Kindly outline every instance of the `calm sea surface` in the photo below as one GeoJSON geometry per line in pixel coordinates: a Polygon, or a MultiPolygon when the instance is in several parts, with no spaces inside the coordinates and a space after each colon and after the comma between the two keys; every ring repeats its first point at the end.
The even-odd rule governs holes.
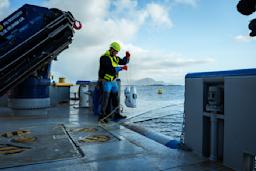
{"type": "MultiPolygon", "coordinates": [[[[137,108],[129,108],[125,106],[124,101],[124,95],[122,90],[121,99],[121,103],[123,107],[124,114],[125,114],[130,118],[128,121],[138,124],[169,136],[174,139],[179,139],[181,134],[183,118],[184,104],[184,86],[174,85],[172,86],[136,86],[138,98],[137,99],[137,108]],[[160,88],[163,93],[159,94],[157,93],[160,88]]],[[[124,86],[121,88],[123,89],[126,87],[124,86]]]]}

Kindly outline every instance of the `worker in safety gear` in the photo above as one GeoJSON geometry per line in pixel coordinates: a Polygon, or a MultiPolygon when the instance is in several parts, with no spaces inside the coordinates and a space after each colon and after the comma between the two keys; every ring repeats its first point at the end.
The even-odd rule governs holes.
{"type": "Polygon", "coordinates": [[[111,95],[112,102],[113,108],[112,110],[115,110],[114,115],[114,119],[122,119],[127,117],[122,115],[119,112],[118,108],[120,104],[120,102],[118,96],[118,91],[119,89],[116,80],[117,76],[118,78],[118,73],[123,70],[127,70],[128,69],[127,65],[130,59],[130,54],[127,50],[124,58],[121,58],[117,56],[117,55],[121,48],[120,44],[116,42],[112,42],[110,46],[110,49],[105,52],[100,58],[100,64],[98,76],[99,76],[99,82],[102,86],[103,92],[101,96],[101,107],[100,112],[99,121],[105,122],[109,121],[106,119],[102,119],[105,118],[109,113],[106,112],[108,105],[112,105],[109,101],[111,95]]]}

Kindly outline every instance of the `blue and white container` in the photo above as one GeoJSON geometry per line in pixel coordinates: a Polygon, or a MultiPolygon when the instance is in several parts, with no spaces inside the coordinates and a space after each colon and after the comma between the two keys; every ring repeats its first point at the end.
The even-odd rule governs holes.
{"type": "Polygon", "coordinates": [[[212,72],[190,73],[186,75],[185,82],[185,122],[184,143],[188,146],[196,153],[213,160],[221,161],[225,165],[236,170],[254,170],[252,168],[255,162],[256,150],[256,138],[255,134],[256,126],[256,72],[256,68],[248,69],[212,72]]]}

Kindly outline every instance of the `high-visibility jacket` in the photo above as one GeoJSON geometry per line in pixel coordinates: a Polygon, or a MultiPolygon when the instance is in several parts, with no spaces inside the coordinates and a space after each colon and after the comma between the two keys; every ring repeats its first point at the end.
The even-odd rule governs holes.
{"type": "Polygon", "coordinates": [[[116,78],[118,77],[118,73],[115,68],[119,66],[120,65],[125,65],[129,62],[127,58],[125,56],[123,59],[117,56],[112,57],[111,55],[110,57],[110,52],[108,51],[107,50],[105,54],[101,56],[100,60],[100,64],[99,73],[98,72],[99,79],[103,79],[107,81],[112,81],[116,78]]]}

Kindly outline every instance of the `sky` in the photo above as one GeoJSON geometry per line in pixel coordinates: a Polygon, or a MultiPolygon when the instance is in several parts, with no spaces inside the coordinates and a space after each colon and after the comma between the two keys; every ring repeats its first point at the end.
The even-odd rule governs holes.
{"type": "Polygon", "coordinates": [[[256,64],[255,45],[256,39],[248,36],[249,31],[248,26],[250,20],[256,17],[256,15],[244,16],[236,10],[237,0],[140,0],[51,0],[0,0],[0,20],[6,17],[25,3],[42,6],[49,8],[58,8],[64,11],[71,11],[75,18],[83,23],[83,28],[75,33],[73,38],[73,42],[68,49],[64,51],[58,56],[58,60],[53,62],[51,71],[55,79],[59,77],[66,77],[68,81],[75,83],[76,80],[97,80],[97,76],[99,67],[99,58],[108,49],[111,42],[116,41],[122,45],[122,49],[118,55],[123,58],[125,51],[130,51],[131,55],[131,59],[128,67],[128,71],[122,71],[120,75],[121,79],[125,81],[147,78],[152,78],[159,81],[164,81],[171,84],[184,84],[184,78],[186,73],[238,69],[255,68],[256,64]]]}

